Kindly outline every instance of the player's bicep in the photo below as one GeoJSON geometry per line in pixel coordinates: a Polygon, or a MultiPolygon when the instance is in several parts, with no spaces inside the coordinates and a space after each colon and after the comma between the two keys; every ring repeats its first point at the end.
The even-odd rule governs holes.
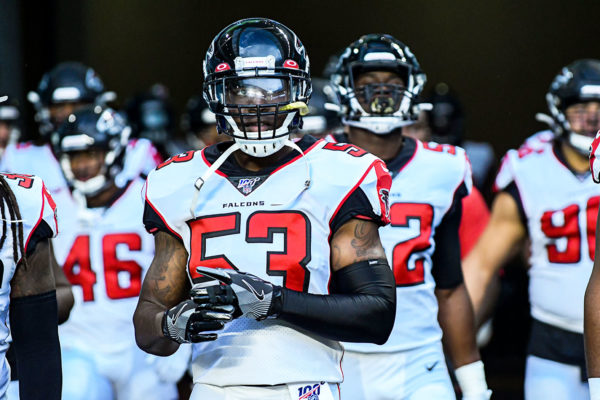
{"type": "Polygon", "coordinates": [[[190,287],[187,276],[186,267],[188,255],[186,250],[182,243],[172,235],[160,231],[155,234],[155,255],[144,280],[140,296],[140,301],[147,301],[164,308],[169,308],[177,304],[185,298],[190,287]]]}
{"type": "Polygon", "coordinates": [[[52,270],[53,260],[53,253],[50,241],[46,239],[38,242],[33,251],[27,258],[27,267],[21,262],[17,267],[11,282],[11,298],[15,298],[29,296],[46,293],[56,289],[55,282],[52,270]]]}
{"type": "Polygon", "coordinates": [[[377,259],[385,259],[385,253],[381,244],[378,232],[378,225],[372,221],[356,219],[350,219],[335,232],[331,241],[331,267],[333,271],[337,271],[347,266],[361,261],[377,259]]]}

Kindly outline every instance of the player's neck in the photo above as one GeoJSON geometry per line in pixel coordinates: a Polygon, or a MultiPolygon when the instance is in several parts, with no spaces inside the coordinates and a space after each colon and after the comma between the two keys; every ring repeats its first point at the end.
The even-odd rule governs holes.
{"type": "Polygon", "coordinates": [[[400,152],[404,144],[404,142],[401,130],[385,135],[378,135],[363,129],[355,127],[348,127],[348,137],[350,142],[360,147],[385,161],[393,160],[400,152]]]}
{"type": "Polygon", "coordinates": [[[589,171],[589,161],[588,157],[582,154],[578,151],[569,145],[564,141],[560,142],[560,147],[564,157],[569,166],[575,171],[579,173],[584,173],[589,171]]]}
{"type": "Polygon", "coordinates": [[[272,166],[287,155],[294,150],[289,147],[285,146],[275,153],[269,156],[265,157],[254,157],[247,154],[241,151],[235,151],[232,155],[240,166],[245,169],[250,171],[257,172],[265,168],[272,166]]]}
{"type": "Polygon", "coordinates": [[[120,190],[113,182],[108,188],[97,194],[93,196],[86,196],[87,207],[90,208],[104,207],[108,205],[112,201],[116,194],[120,190]]]}

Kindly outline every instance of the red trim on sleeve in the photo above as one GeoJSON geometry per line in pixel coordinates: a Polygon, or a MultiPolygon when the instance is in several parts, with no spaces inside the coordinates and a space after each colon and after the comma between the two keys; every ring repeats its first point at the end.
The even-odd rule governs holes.
{"type": "Polygon", "coordinates": [[[149,200],[147,196],[147,192],[148,184],[146,184],[146,190],[144,195],[146,203],[150,205],[150,206],[154,211],[161,219],[165,225],[171,232],[182,240],[183,240],[181,236],[170,227],[166,220],[162,215],[156,208],[149,200]]]}
{"type": "Polygon", "coordinates": [[[344,203],[350,196],[362,183],[370,171],[377,162],[382,162],[378,159],[372,163],[355,185],[345,196],[336,208],[329,221],[328,224],[330,228],[330,233],[328,237],[328,241],[331,241],[331,237],[333,232],[331,232],[331,224],[334,219],[344,203]]]}
{"type": "Polygon", "coordinates": [[[52,197],[48,191],[44,183],[42,181],[42,187],[43,193],[50,206],[53,211],[53,217],[55,224],[55,232],[57,236],[59,232],[57,218],[56,204],[52,197]]]}
{"type": "Polygon", "coordinates": [[[40,214],[37,222],[33,228],[30,232],[25,243],[24,248],[25,254],[23,254],[19,260],[20,263],[20,261],[27,252],[27,247],[29,243],[31,237],[41,222],[43,218],[45,205],[45,197],[43,189],[41,193],[42,195],[42,204],[40,214]]]}

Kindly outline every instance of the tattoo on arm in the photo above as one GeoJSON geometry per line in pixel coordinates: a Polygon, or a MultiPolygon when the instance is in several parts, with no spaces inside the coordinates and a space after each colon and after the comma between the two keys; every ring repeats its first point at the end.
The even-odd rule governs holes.
{"type": "Polygon", "coordinates": [[[336,231],[331,242],[331,268],[335,271],[354,263],[370,259],[374,259],[385,258],[385,254],[378,235],[378,227],[374,222],[356,219],[351,219],[336,231]]]}
{"type": "Polygon", "coordinates": [[[184,299],[189,288],[189,284],[186,273],[187,253],[182,243],[167,233],[160,232],[155,235],[155,256],[146,276],[140,297],[166,309],[178,303],[184,299]]]}

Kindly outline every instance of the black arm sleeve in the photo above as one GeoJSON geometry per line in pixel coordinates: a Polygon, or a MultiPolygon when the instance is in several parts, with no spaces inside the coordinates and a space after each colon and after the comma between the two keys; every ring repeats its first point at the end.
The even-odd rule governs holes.
{"type": "Polygon", "coordinates": [[[27,243],[27,247],[25,250],[27,258],[32,255],[38,243],[45,240],[53,237],[53,233],[51,228],[43,219],[40,224],[35,228],[35,230],[30,237],[29,242],[27,243]]]}
{"type": "Polygon", "coordinates": [[[344,202],[330,223],[331,233],[336,232],[340,227],[353,218],[363,219],[372,221],[379,225],[385,225],[381,217],[374,213],[373,208],[362,188],[357,187],[344,202]]]}
{"type": "Polygon", "coordinates": [[[42,294],[15,298],[10,300],[10,318],[11,328],[18,369],[20,400],[57,400],[61,399],[62,378],[60,346],[57,325],[57,312],[56,292],[52,291],[42,294]]]}
{"type": "Polygon", "coordinates": [[[299,292],[283,288],[275,310],[280,318],[302,328],[318,334],[330,339],[351,342],[367,342],[381,344],[386,342],[394,325],[396,296],[394,276],[386,260],[369,260],[353,264],[333,273],[331,283],[332,295],[318,295],[299,292]]]}
{"type": "Polygon", "coordinates": [[[457,287],[463,282],[463,278],[460,253],[460,247],[459,230],[462,214],[462,200],[467,192],[467,190],[463,183],[456,193],[451,206],[436,229],[434,236],[435,250],[432,256],[432,275],[436,283],[436,288],[441,289],[451,289],[457,287]]]}

